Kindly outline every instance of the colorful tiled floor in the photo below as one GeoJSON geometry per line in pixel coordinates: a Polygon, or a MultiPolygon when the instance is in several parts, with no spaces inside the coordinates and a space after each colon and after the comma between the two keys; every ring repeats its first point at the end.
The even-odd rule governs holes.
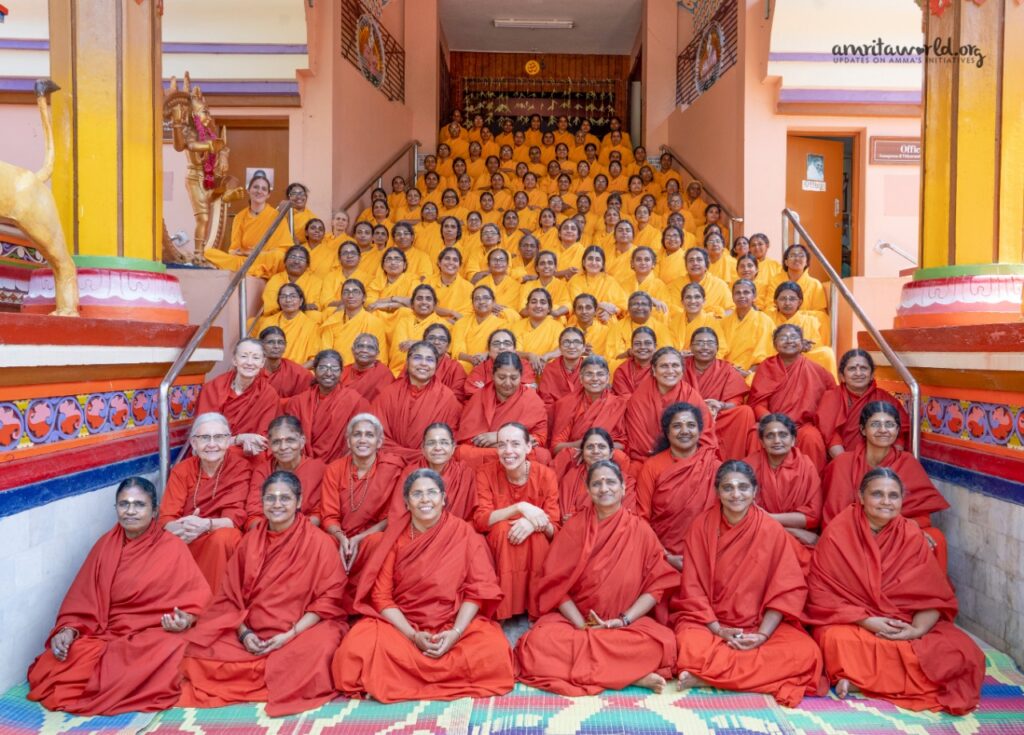
{"type": "Polygon", "coordinates": [[[807,698],[798,710],[781,709],[767,696],[706,690],[667,691],[658,696],[636,688],[596,696],[571,699],[520,686],[506,696],[482,700],[465,699],[452,702],[413,702],[397,705],[340,699],[302,716],[274,719],[265,716],[261,705],[244,705],[211,710],[175,709],[153,715],[126,715],[109,718],[83,718],[50,712],[24,699],[27,685],[16,686],[0,698],[0,733],[7,735],[72,733],[106,735],[140,733],[163,735],[417,735],[448,733],[464,735],[539,735],[543,733],[594,735],[657,735],[680,732],[690,735],[877,735],[899,733],[910,735],[1024,735],[1024,676],[1006,655],[986,647],[988,666],[981,707],[969,716],[957,718],[940,714],[908,712],[879,701],[852,696],[844,702],[834,698],[807,698]]]}

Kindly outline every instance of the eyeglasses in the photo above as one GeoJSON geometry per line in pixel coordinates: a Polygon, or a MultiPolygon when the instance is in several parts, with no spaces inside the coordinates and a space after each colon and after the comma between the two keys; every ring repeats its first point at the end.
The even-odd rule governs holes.
{"type": "Polygon", "coordinates": [[[133,509],[141,511],[151,507],[149,501],[127,501],[123,500],[116,503],[116,508],[121,511],[128,511],[129,509],[133,509]]]}
{"type": "Polygon", "coordinates": [[[586,343],[582,340],[578,339],[565,339],[561,341],[561,345],[565,347],[581,347],[586,343]]]}
{"type": "Polygon", "coordinates": [[[515,343],[511,340],[495,340],[491,342],[491,347],[497,348],[508,347],[513,347],[515,343]]]}
{"type": "Polygon", "coordinates": [[[435,488],[423,491],[419,490],[411,491],[408,496],[410,500],[418,501],[424,499],[436,500],[441,497],[442,491],[435,488]]]}
{"type": "Polygon", "coordinates": [[[370,351],[378,349],[376,345],[371,344],[367,343],[357,343],[353,345],[353,351],[370,351]]]}
{"type": "Polygon", "coordinates": [[[297,293],[290,291],[288,292],[279,293],[278,300],[301,300],[302,297],[297,293]]]}
{"type": "Polygon", "coordinates": [[[717,347],[717,342],[710,340],[694,340],[690,342],[692,347],[717,347]]]}
{"type": "Polygon", "coordinates": [[[893,421],[871,421],[866,425],[872,429],[889,429],[889,430],[897,428],[898,424],[893,421]]]}
{"type": "Polygon", "coordinates": [[[231,434],[195,434],[192,438],[200,443],[208,443],[212,441],[218,443],[222,443],[227,441],[231,438],[231,434]]]}
{"type": "Polygon", "coordinates": [[[333,373],[339,373],[343,370],[340,365],[332,364],[325,364],[321,363],[323,364],[318,364],[315,368],[316,372],[333,373]]]}
{"type": "Polygon", "coordinates": [[[342,296],[362,296],[363,294],[362,290],[355,288],[351,288],[347,289],[343,289],[341,292],[342,296]]]}

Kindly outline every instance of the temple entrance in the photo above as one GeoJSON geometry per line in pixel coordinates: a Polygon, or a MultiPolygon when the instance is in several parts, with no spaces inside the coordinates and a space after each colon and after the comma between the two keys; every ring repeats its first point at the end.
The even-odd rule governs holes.
{"type": "MultiPolygon", "coordinates": [[[[245,185],[255,170],[265,170],[273,185],[273,197],[285,198],[284,191],[289,181],[289,132],[287,119],[250,118],[233,118],[225,116],[217,121],[227,127],[227,142],[231,150],[230,161],[230,173],[245,185]]],[[[226,237],[230,236],[231,219],[241,207],[234,205],[227,224],[226,237]]]]}

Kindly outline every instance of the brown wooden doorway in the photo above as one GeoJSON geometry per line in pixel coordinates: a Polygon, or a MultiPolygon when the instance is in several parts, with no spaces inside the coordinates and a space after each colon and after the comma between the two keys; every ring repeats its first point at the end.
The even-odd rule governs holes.
{"type": "MultiPolygon", "coordinates": [[[[247,180],[246,173],[249,169],[262,169],[272,174],[273,188],[270,199],[272,206],[285,198],[285,190],[289,182],[289,128],[287,118],[235,118],[220,116],[217,121],[227,128],[228,146],[231,152],[229,160],[230,172],[244,186],[247,180]]],[[[230,217],[226,232],[230,234],[231,218],[246,205],[243,201],[232,204],[230,217]]]]}

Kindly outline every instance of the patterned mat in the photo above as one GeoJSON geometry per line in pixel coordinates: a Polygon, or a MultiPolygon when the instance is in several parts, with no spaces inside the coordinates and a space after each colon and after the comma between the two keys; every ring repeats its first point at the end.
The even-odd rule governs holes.
{"type": "Polygon", "coordinates": [[[0,733],[7,735],[72,733],[106,735],[152,734],[159,735],[426,735],[437,732],[464,735],[658,735],[680,732],[692,735],[878,735],[894,733],[913,735],[1024,735],[1024,676],[1006,655],[985,646],[988,665],[980,709],[962,718],[932,713],[914,713],[854,695],[843,702],[833,697],[805,699],[798,710],[779,708],[769,696],[707,690],[680,692],[670,689],[658,696],[636,687],[592,697],[567,698],[518,685],[510,695],[488,699],[447,702],[423,701],[392,705],[339,699],[302,716],[276,719],[266,717],[261,705],[242,705],[211,710],[173,709],[162,713],[85,718],[50,712],[24,699],[28,685],[22,684],[0,697],[0,733]]]}

